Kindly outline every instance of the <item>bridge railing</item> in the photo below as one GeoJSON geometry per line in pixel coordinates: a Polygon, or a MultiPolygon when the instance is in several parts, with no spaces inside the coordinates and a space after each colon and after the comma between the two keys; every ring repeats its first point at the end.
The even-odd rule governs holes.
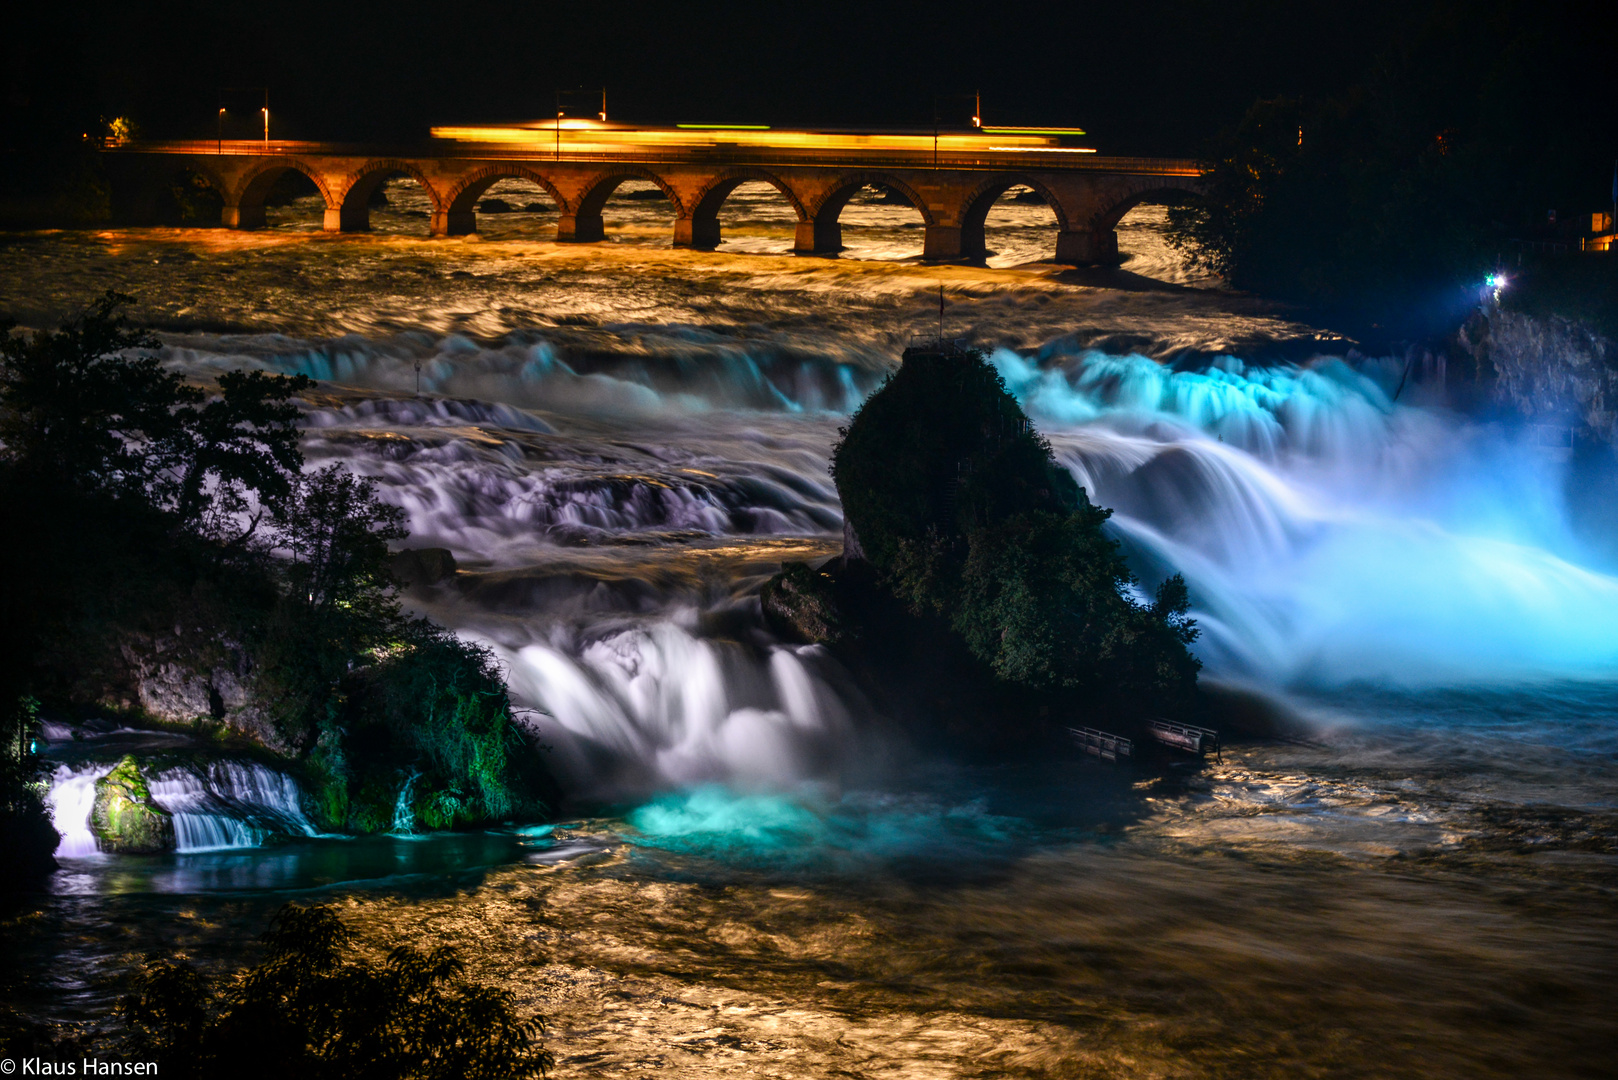
{"type": "Polygon", "coordinates": [[[1188,159],[1071,155],[1035,149],[965,155],[885,150],[868,154],[780,148],[744,149],[725,147],[674,150],[636,149],[617,152],[556,151],[540,142],[520,148],[507,144],[450,143],[407,146],[383,146],[283,140],[258,141],[242,140],[105,142],[103,149],[116,153],[228,156],[315,156],[429,158],[654,164],[710,164],[718,162],[734,165],[928,169],[991,169],[1007,171],[1101,171],[1185,177],[1200,175],[1199,163],[1188,159]]]}

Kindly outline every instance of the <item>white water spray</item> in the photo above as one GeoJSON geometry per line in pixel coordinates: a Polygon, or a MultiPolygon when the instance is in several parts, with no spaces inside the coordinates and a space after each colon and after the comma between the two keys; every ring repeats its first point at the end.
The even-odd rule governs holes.
{"type": "MultiPolygon", "coordinates": [[[[260,846],[271,834],[313,836],[317,834],[301,809],[299,787],[290,776],[259,764],[222,761],[203,766],[168,768],[147,782],[154,802],[172,815],[178,854],[260,846]]],[[[96,782],[114,769],[114,762],[97,762],[73,766],[61,765],[55,770],[47,800],[54,827],[62,837],[55,854],[60,858],[94,857],[100,849],[90,824],[96,797],[96,782]]]]}
{"type": "Polygon", "coordinates": [[[222,761],[204,767],[173,769],[161,773],[148,784],[154,801],[173,815],[178,853],[185,853],[259,846],[271,834],[313,836],[316,832],[301,810],[299,789],[292,777],[259,764],[222,761]]]}

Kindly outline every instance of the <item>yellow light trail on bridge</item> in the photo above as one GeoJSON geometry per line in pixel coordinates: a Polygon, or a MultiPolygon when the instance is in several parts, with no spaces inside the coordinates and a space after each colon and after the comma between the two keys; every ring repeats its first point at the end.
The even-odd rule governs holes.
{"type": "Polygon", "coordinates": [[[986,151],[1067,150],[1058,144],[1061,137],[1082,134],[1081,129],[1023,129],[989,128],[967,132],[846,132],[773,129],[764,125],[729,125],[681,124],[671,128],[639,128],[580,118],[536,121],[529,124],[433,127],[430,132],[435,139],[484,144],[526,144],[542,149],[560,142],[562,151],[574,153],[608,153],[638,148],[693,149],[724,147],[767,149],[854,151],[888,150],[922,154],[967,154],[986,151]]]}

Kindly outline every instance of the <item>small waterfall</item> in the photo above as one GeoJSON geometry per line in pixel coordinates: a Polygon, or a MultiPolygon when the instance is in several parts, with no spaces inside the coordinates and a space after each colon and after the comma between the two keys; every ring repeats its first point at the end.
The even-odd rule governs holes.
{"type": "Polygon", "coordinates": [[[81,858],[98,855],[99,848],[90,827],[90,819],[96,796],[95,783],[113,769],[113,763],[92,763],[73,766],[61,765],[56,768],[46,801],[50,811],[54,828],[62,836],[55,853],[60,858],[81,858]]]}
{"type": "Polygon", "coordinates": [[[764,656],[735,643],[700,638],[671,621],[657,621],[579,641],[536,644],[502,652],[515,701],[536,711],[541,738],[556,751],[552,760],[574,788],[605,796],[714,781],[750,785],[790,782],[806,778],[849,745],[849,690],[839,685],[840,669],[820,647],[773,647],[764,656]]]}
{"type": "Polygon", "coordinates": [[[400,790],[396,803],[391,830],[392,833],[407,835],[415,831],[415,816],[412,808],[411,795],[414,783],[420,776],[420,772],[412,772],[406,779],[400,790]]]}
{"type": "Polygon", "coordinates": [[[271,834],[315,836],[315,831],[301,810],[299,789],[292,777],[259,764],[220,761],[205,766],[167,769],[148,784],[155,802],[173,815],[179,853],[259,846],[271,834]]]}
{"type": "MultiPolygon", "coordinates": [[[[185,853],[259,846],[269,835],[317,835],[301,809],[299,787],[290,776],[259,764],[222,761],[205,765],[168,768],[147,781],[154,803],[173,814],[178,853],[185,853]]],[[[58,766],[47,799],[54,826],[62,838],[55,854],[63,859],[93,856],[100,851],[89,823],[96,799],[96,782],[115,766],[112,762],[58,766]]]]}

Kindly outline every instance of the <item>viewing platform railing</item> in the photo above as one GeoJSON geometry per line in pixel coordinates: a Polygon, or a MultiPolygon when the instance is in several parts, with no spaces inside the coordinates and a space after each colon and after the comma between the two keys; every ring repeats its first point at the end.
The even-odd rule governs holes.
{"type": "Polygon", "coordinates": [[[1147,728],[1154,740],[1163,745],[1202,756],[1213,753],[1222,757],[1219,731],[1160,719],[1147,722],[1147,728]]]}
{"type": "Polygon", "coordinates": [[[1084,753],[1108,761],[1115,762],[1122,758],[1133,758],[1133,743],[1130,739],[1088,727],[1068,728],[1069,734],[1084,753]]]}

